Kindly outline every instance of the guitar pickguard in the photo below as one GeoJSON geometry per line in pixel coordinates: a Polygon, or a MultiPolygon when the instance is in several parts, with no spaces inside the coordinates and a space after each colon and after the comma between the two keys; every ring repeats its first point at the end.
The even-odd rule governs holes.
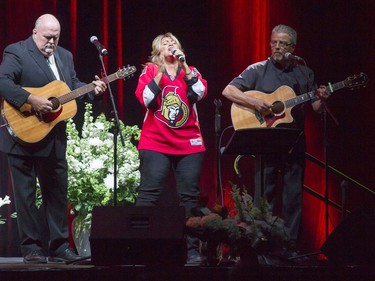
{"type": "Polygon", "coordinates": [[[266,127],[269,128],[273,127],[273,124],[279,120],[284,118],[285,117],[285,113],[281,114],[283,115],[274,116],[276,115],[269,115],[265,117],[264,118],[266,122],[266,127]]]}
{"type": "Polygon", "coordinates": [[[58,110],[53,111],[49,113],[45,114],[42,115],[42,120],[46,123],[50,123],[58,118],[62,112],[63,108],[61,105],[58,109],[58,110]]]}

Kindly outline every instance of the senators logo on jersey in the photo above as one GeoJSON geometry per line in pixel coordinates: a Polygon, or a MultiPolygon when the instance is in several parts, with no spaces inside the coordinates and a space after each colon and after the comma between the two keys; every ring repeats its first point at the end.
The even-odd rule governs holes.
{"type": "Polygon", "coordinates": [[[188,118],[189,114],[189,110],[187,106],[180,98],[176,93],[176,88],[178,87],[172,86],[168,86],[163,89],[162,96],[162,100],[161,109],[155,112],[155,117],[159,120],[163,122],[170,127],[174,128],[178,128],[184,125],[188,118]]]}

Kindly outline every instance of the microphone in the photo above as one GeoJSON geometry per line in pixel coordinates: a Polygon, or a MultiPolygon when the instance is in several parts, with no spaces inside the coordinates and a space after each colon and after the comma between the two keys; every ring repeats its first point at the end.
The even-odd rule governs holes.
{"type": "MultiPolygon", "coordinates": [[[[177,57],[179,61],[184,62],[185,60],[185,56],[180,54],[181,55],[176,55],[176,57],[177,57]]],[[[173,55],[174,55],[177,50],[178,49],[172,48],[168,49],[170,50],[173,55]]]]}
{"type": "Polygon", "coordinates": [[[100,53],[102,55],[106,55],[108,54],[108,50],[99,42],[97,37],[96,36],[92,36],[90,39],[90,42],[94,44],[100,53]]]}
{"type": "Polygon", "coordinates": [[[286,52],[284,56],[287,60],[295,62],[293,61],[303,61],[303,59],[297,56],[296,56],[289,52],[286,52]]]}

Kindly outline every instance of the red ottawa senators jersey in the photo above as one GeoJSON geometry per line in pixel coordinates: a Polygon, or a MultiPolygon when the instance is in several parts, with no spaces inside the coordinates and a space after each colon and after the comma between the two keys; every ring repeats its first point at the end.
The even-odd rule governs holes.
{"type": "Polygon", "coordinates": [[[207,95],[207,83],[195,67],[190,67],[196,82],[188,86],[188,81],[184,79],[186,73],[181,69],[179,69],[176,77],[172,77],[164,73],[158,86],[155,82],[154,78],[159,70],[155,64],[147,64],[139,78],[136,93],[137,98],[146,111],[143,123],[138,149],[151,150],[163,153],[172,154],[188,154],[202,152],[206,150],[202,136],[196,107],[196,103],[192,104],[187,97],[188,90],[197,96],[197,103],[207,95]]]}

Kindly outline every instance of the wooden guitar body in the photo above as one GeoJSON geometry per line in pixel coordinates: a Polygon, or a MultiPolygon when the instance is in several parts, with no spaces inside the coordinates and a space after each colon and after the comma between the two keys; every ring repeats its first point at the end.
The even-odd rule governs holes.
{"type": "MultiPolygon", "coordinates": [[[[9,125],[8,129],[12,136],[16,138],[18,141],[23,142],[22,140],[27,140],[28,143],[35,143],[43,139],[54,127],[59,122],[74,117],[77,111],[77,105],[75,100],[72,100],[63,105],[58,105],[58,107],[51,112],[40,116],[35,113],[29,104],[24,104],[20,110],[15,109],[12,105],[6,102],[3,103],[2,113],[5,120],[9,125]]],[[[56,80],[40,88],[23,88],[31,94],[44,97],[48,99],[56,98],[70,92],[69,87],[63,82],[59,80],[56,80]]]]}
{"type": "MultiPolygon", "coordinates": [[[[55,80],[43,87],[37,88],[22,88],[31,94],[49,99],[53,104],[51,112],[41,115],[34,111],[29,103],[25,103],[19,110],[6,101],[3,101],[1,105],[1,113],[10,134],[19,142],[25,145],[41,141],[54,127],[58,123],[64,120],[74,117],[77,111],[77,105],[75,99],[84,95],[94,90],[95,86],[92,82],[72,91],[63,81],[55,80]]],[[[133,66],[129,66],[121,69],[105,78],[100,79],[107,84],[118,79],[124,79],[133,74],[137,69],[133,66]]]]}
{"type": "MultiPolygon", "coordinates": [[[[310,101],[311,102],[319,99],[315,90],[296,96],[296,95],[291,87],[285,85],[280,87],[272,93],[267,94],[259,91],[250,91],[244,92],[244,94],[269,102],[271,106],[268,111],[262,113],[254,109],[243,106],[236,103],[233,103],[231,107],[231,115],[233,126],[235,130],[241,129],[262,128],[273,128],[280,124],[286,124],[294,122],[291,111],[294,106],[310,101]]],[[[366,86],[368,81],[367,75],[361,72],[360,74],[347,77],[344,81],[338,82],[334,84],[329,83],[326,89],[328,93],[332,93],[337,90],[344,88],[354,89],[366,86]]]]}
{"type": "Polygon", "coordinates": [[[248,91],[244,93],[250,96],[264,100],[269,102],[273,104],[274,112],[270,110],[262,114],[254,109],[248,108],[235,103],[232,104],[231,110],[231,114],[233,125],[236,131],[237,129],[252,128],[265,128],[274,127],[281,123],[290,123],[294,121],[291,115],[291,108],[286,108],[284,101],[291,99],[296,97],[295,93],[290,87],[286,86],[282,86],[274,92],[270,94],[266,94],[259,91],[248,91]]]}

